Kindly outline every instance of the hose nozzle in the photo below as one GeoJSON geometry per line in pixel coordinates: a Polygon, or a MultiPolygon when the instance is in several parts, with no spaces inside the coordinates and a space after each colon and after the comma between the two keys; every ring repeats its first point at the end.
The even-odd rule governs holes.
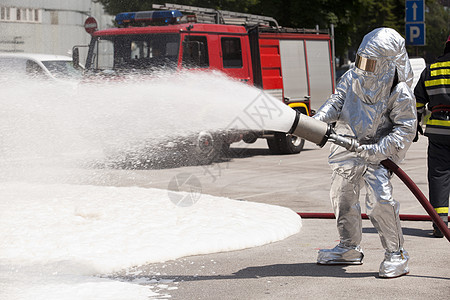
{"type": "Polygon", "coordinates": [[[325,145],[327,141],[333,142],[333,143],[343,147],[350,151],[355,152],[359,145],[358,141],[354,138],[342,136],[335,133],[331,125],[303,114],[297,113],[295,119],[289,133],[298,136],[316,144],[321,147],[325,145]]]}
{"type": "Polygon", "coordinates": [[[359,142],[355,139],[354,138],[341,136],[333,132],[334,133],[331,133],[329,138],[328,141],[343,147],[352,152],[356,152],[356,150],[359,146],[359,142]]]}
{"type": "Polygon", "coordinates": [[[288,133],[295,135],[306,140],[314,143],[321,147],[323,147],[326,143],[332,130],[331,125],[303,114],[297,112],[293,125],[288,133]]]}

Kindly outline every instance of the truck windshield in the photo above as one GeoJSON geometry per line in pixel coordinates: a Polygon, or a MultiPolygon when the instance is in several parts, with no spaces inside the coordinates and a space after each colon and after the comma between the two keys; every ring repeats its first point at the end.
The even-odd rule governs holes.
{"type": "Polygon", "coordinates": [[[103,36],[99,37],[91,44],[90,51],[92,54],[88,56],[86,67],[90,69],[145,72],[147,70],[151,70],[163,68],[174,68],[177,66],[180,40],[179,34],[143,34],[139,35],[127,35],[103,36]]]}

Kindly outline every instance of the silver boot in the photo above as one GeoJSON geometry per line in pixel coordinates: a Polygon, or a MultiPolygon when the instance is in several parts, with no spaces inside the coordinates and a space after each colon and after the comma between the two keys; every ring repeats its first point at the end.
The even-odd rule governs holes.
{"type": "Polygon", "coordinates": [[[363,252],[360,246],[347,246],[342,243],[340,243],[332,249],[323,249],[319,250],[318,255],[317,264],[351,264],[358,265],[362,264],[362,260],[364,256],[363,252]]]}
{"type": "Polygon", "coordinates": [[[408,264],[409,256],[407,252],[403,248],[398,251],[394,252],[385,252],[385,257],[383,261],[380,266],[379,276],[385,278],[393,278],[408,274],[409,270],[408,264]]]}

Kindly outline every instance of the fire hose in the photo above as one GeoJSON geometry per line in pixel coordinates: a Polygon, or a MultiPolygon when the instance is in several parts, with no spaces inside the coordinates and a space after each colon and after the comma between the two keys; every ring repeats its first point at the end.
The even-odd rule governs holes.
{"type": "MultiPolygon", "coordinates": [[[[316,144],[322,148],[328,141],[343,147],[350,151],[355,152],[359,145],[356,139],[341,136],[335,133],[331,125],[303,114],[297,113],[293,124],[289,132],[291,134],[298,136],[316,144]]],[[[382,166],[396,174],[414,195],[439,229],[450,243],[450,231],[444,222],[437,213],[424,195],[408,175],[396,164],[391,159],[387,159],[380,162],[382,166]]],[[[305,217],[309,215],[304,214],[305,217]]]]}

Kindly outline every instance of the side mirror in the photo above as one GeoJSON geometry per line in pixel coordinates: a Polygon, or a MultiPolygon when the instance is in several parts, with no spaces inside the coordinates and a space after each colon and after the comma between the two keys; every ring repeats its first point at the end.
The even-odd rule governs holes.
{"type": "Polygon", "coordinates": [[[73,47],[72,52],[72,60],[74,68],[78,69],[81,68],[79,63],[80,57],[79,52],[79,48],[77,47],[73,47]]]}

